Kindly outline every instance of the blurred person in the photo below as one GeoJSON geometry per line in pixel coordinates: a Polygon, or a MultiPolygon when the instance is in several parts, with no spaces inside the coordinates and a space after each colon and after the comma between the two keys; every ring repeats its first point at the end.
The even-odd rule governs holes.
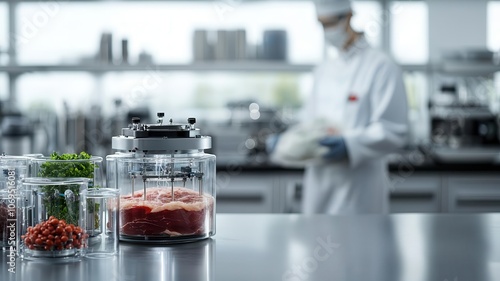
{"type": "MultiPolygon", "coordinates": [[[[302,127],[296,135],[296,139],[307,139],[307,127],[311,132],[308,136],[316,136],[314,120],[328,120],[332,127],[328,131],[322,127],[324,131],[319,138],[314,138],[317,149],[302,149],[308,145],[295,142],[285,150],[297,153],[310,153],[311,157],[322,158],[321,161],[309,161],[305,166],[304,186],[302,202],[302,213],[353,214],[388,213],[388,175],[385,155],[396,151],[405,145],[408,130],[406,94],[400,69],[389,57],[369,45],[363,33],[355,31],[350,24],[353,15],[350,0],[324,0],[315,2],[318,20],[324,28],[325,43],[338,49],[338,58],[328,59],[316,67],[314,74],[314,88],[304,107],[304,117],[312,123],[302,127]],[[300,152],[295,152],[291,147],[300,148],[300,152]]],[[[281,136],[275,143],[278,150],[282,144],[281,136]]]]}

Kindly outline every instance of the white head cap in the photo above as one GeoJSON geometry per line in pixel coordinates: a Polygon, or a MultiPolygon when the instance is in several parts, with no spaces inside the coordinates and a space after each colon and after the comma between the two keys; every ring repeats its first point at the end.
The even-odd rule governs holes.
{"type": "Polygon", "coordinates": [[[350,0],[315,0],[316,11],[318,17],[329,16],[335,16],[343,14],[345,14],[353,9],[351,9],[351,4],[350,0]]]}

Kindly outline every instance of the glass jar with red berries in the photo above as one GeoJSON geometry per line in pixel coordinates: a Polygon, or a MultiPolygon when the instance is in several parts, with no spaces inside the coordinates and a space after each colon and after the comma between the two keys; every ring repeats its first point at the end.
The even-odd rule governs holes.
{"type": "Polygon", "coordinates": [[[88,236],[86,232],[87,201],[83,195],[88,186],[89,179],[85,178],[26,178],[23,182],[18,201],[20,212],[17,217],[18,241],[18,254],[22,259],[58,258],[62,260],[74,260],[84,256],[88,236]]]}

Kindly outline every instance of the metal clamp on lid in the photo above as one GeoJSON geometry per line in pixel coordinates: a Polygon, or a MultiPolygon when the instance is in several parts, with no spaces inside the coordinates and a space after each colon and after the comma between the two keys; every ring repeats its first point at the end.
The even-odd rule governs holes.
{"type": "Polygon", "coordinates": [[[127,128],[122,128],[122,136],[116,136],[112,138],[112,148],[117,150],[133,152],[141,152],[153,154],[164,153],[190,153],[200,151],[211,148],[211,137],[201,135],[200,129],[195,127],[196,118],[188,118],[188,124],[174,124],[172,119],[169,120],[169,124],[163,124],[164,113],[160,111],[157,115],[158,119],[156,124],[142,124],[140,118],[136,117],[132,118],[132,124],[127,128]]]}

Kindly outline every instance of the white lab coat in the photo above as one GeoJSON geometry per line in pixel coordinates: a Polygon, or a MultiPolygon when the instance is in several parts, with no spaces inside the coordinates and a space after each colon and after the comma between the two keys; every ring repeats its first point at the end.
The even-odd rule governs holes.
{"type": "Polygon", "coordinates": [[[383,53],[370,47],[362,35],[348,51],[341,53],[340,58],[320,64],[315,71],[315,83],[313,92],[305,107],[305,113],[308,118],[327,118],[338,124],[342,124],[341,133],[344,138],[348,152],[348,160],[341,162],[335,162],[307,165],[305,173],[302,209],[304,213],[352,214],[373,213],[386,213],[388,209],[388,193],[389,185],[385,158],[387,154],[395,151],[406,143],[406,136],[408,131],[406,94],[400,69],[383,53]]]}

